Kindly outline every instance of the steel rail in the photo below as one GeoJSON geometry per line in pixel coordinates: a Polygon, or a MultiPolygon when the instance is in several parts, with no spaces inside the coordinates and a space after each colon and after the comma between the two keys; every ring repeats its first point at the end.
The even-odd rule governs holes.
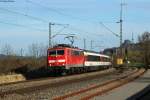
{"type": "Polygon", "coordinates": [[[124,84],[129,82],[130,81],[131,81],[143,74],[145,71],[146,70],[135,70],[135,71],[125,76],[115,79],[110,80],[105,82],[101,84],[96,84],[90,87],[82,89],[78,91],[72,92],[61,96],[55,97],[54,96],[53,100],[64,100],[68,98],[75,97],[73,96],[78,96],[79,94],[81,95],[83,93],[94,90],[95,89],[99,88],[100,91],[95,92],[97,93],[90,94],[80,99],[82,100],[86,100],[94,97],[95,96],[100,95],[111,90],[124,84]],[[108,87],[106,86],[110,85],[115,83],[120,83],[116,85],[116,84],[111,87],[111,85],[110,88],[104,88],[105,86],[108,87]],[[133,78],[132,75],[135,75],[133,78]]]}

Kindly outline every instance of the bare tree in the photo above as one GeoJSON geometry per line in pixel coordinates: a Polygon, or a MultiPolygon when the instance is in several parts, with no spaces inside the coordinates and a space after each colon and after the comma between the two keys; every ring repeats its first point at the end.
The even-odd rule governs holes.
{"type": "Polygon", "coordinates": [[[38,47],[39,47],[39,56],[41,57],[42,56],[46,56],[47,54],[48,45],[44,45],[43,43],[40,43],[38,47]]]}
{"type": "Polygon", "coordinates": [[[13,49],[11,46],[12,45],[6,44],[4,46],[3,45],[1,50],[2,54],[6,55],[10,55],[14,54],[13,49]]]}
{"type": "Polygon", "coordinates": [[[36,43],[34,43],[30,45],[29,46],[28,50],[29,48],[29,55],[34,57],[38,57],[39,55],[38,44],[36,43]]]}
{"type": "Polygon", "coordinates": [[[48,46],[43,44],[44,43],[37,44],[39,43],[34,43],[30,45],[29,48],[29,55],[35,57],[39,57],[48,55],[47,54],[47,50],[48,46]]]}
{"type": "Polygon", "coordinates": [[[145,64],[146,64],[146,66],[147,68],[149,64],[150,66],[150,33],[149,32],[145,32],[140,36],[139,37],[139,41],[141,49],[142,56],[145,64]]]}
{"type": "Polygon", "coordinates": [[[24,51],[22,47],[20,50],[20,56],[23,56],[24,51]]]}

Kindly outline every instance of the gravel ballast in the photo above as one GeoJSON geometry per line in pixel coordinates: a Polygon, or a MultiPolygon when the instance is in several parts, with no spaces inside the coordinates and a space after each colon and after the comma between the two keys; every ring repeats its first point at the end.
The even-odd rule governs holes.
{"type": "MultiPolygon", "coordinates": [[[[86,76],[94,74],[96,73],[96,74],[98,77],[92,78],[94,79],[89,79],[88,81],[88,79],[70,83],[69,84],[65,84],[57,86],[50,87],[43,90],[39,90],[38,92],[38,90],[33,92],[29,92],[29,94],[26,90],[26,93],[22,93],[12,94],[8,96],[6,96],[0,99],[8,100],[6,99],[10,100],[14,100],[14,98],[17,99],[28,100],[26,99],[35,100],[50,100],[54,97],[66,94],[67,93],[74,91],[76,91],[82,88],[88,87],[97,83],[102,83],[111,79],[112,79],[123,76],[124,75],[128,74],[132,72],[131,70],[126,70],[124,73],[120,73],[120,74],[116,72],[117,73],[112,73],[108,75],[107,75],[98,76],[98,75],[98,73],[101,73],[105,71],[98,72],[88,73],[75,76],[77,77],[75,78],[88,77],[86,76]]],[[[43,82],[36,82],[32,82],[28,84],[20,84],[17,86],[19,87],[24,85],[25,88],[26,85],[31,86],[31,84],[34,86],[38,84],[42,84],[42,83],[43,82]]],[[[16,86],[18,85],[16,84],[11,86],[6,87],[8,86],[0,87],[0,89],[3,91],[8,91],[9,89],[13,89],[15,85],[16,86]]],[[[57,79],[52,79],[58,82],[61,82],[60,79],[61,78],[55,78],[57,79]]],[[[69,81],[69,78],[63,77],[61,79],[66,80],[68,79],[69,81]]],[[[44,81],[43,84],[45,82],[47,83],[48,81],[44,81]]],[[[73,76],[68,76],[71,77],[73,76]]],[[[73,77],[75,77],[74,75],[73,77]]],[[[49,81],[50,82],[50,79],[49,81]]]]}

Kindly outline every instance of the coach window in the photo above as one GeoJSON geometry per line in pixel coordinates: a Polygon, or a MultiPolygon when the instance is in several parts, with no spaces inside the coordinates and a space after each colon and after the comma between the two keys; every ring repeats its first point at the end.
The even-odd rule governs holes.
{"type": "Polygon", "coordinates": [[[100,57],[98,56],[88,55],[87,57],[87,61],[100,61],[100,57]]]}
{"type": "Polygon", "coordinates": [[[105,62],[108,62],[109,59],[107,58],[105,58],[105,62]]]}
{"type": "Polygon", "coordinates": [[[75,55],[75,51],[73,50],[71,50],[71,55],[75,55]]]}
{"type": "Polygon", "coordinates": [[[100,61],[104,61],[103,57],[99,58],[102,60],[100,61]]]}
{"type": "Polygon", "coordinates": [[[103,57],[103,58],[104,63],[106,59],[103,57]]]}
{"type": "Polygon", "coordinates": [[[72,49],[71,54],[75,56],[79,56],[80,54],[80,52],[78,51],[73,50],[72,49]]]}
{"type": "Polygon", "coordinates": [[[96,61],[100,61],[100,56],[96,56],[96,61]]]}
{"type": "Polygon", "coordinates": [[[83,51],[82,51],[80,51],[80,55],[82,55],[83,57],[84,53],[83,51]]]}
{"type": "Polygon", "coordinates": [[[104,62],[106,62],[107,58],[104,57],[104,62]]]}
{"type": "Polygon", "coordinates": [[[109,60],[110,59],[106,58],[106,62],[109,62],[109,60]]]}
{"type": "Polygon", "coordinates": [[[78,56],[80,55],[79,51],[74,51],[74,53],[77,57],[78,56]]]}
{"type": "Polygon", "coordinates": [[[107,62],[110,62],[111,61],[110,58],[107,58],[107,62]]]}

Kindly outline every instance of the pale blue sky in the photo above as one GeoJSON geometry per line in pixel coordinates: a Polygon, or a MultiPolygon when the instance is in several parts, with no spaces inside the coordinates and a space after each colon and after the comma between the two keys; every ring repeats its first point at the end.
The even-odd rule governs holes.
{"type": "MultiPolygon", "coordinates": [[[[119,39],[113,35],[113,34],[106,30],[103,26],[98,23],[102,22],[112,30],[118,34],[119,32],[119,24],[115,23],[120,20],[119,19],[120,4],[121,0],[13,0],[16,2],[7,3],[9,2],[0,2],[0,48],[4,44],[11,44],[14,49],[16,50],[20,48],[27,48],[29,44],[36,43],[41,43],[48,44],[48,22],[54,22],[62,24],[68,24],[70,25],[61,32],[63,34],[76,34],[77,38],[75,41],[75,45],[83,49],[83,38],[87,38],[87,49],[90,49],[90,41],[94,39],[94,46],[96,51],[102,50],[109,47],[119,46],[119,39]],[[28,16],[39,18],[39,20],[34,18],[34,19],[28,16]],[[18,24],[23,26],[17,26],[18,24]]],[[[123,21],[124,19],[123,28],[123,39],[131,39],[131,33],[134,32],[135,43],[137,40],[137,36],[141,34],[142,32],[150,30],[150,0],[123,0],[127,5],[123,7],[123,21]]],[[[68,40],[64,39],[65,36],[58,36],[52,40],[58,43],[69,43],[68,40]]],[[[61,26],[52,26],[52,34],[55,34],[64,27],[61,26]]]]}

